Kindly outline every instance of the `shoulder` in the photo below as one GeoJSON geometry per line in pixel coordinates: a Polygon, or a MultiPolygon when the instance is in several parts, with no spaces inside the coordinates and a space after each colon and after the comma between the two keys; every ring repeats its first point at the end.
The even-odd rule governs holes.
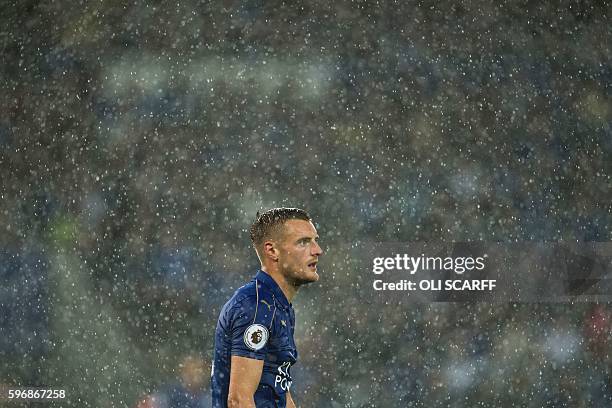
{"type": "Polygon", "coordinates": [[[227,309],[233,309],[247,307],[255,305],[257,299],[257,295],[255,287],[255,283],[251,281],[236,290],[233,295],[227,303],[226,306],[227,309]]]}
{"type": "Polygon", "coordinates": [[[274,310],[275,300],[273,295],[265,286],[260,283],[256,286],[255,281],[252,281],[236,290],[236,291],[224,307],[224,315],[238,317],[245,315],[251,315],[263,313],[263,315],[267,315],[266,312],[274,310]]]}

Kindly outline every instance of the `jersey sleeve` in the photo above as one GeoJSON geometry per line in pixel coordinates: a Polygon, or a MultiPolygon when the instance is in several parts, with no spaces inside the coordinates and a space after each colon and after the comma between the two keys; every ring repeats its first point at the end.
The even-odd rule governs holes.
{"type": "Polygon", "coordinates": [[[238,356],[251,358],[259,360],[264,360],[267,353],[271,334],[270,332],[275,311],[273,307],[268,307],[266,302],[258,301],[255,297],[248,296],[239,302],[230,310],[231,332],[231,354],[238,356]]]}

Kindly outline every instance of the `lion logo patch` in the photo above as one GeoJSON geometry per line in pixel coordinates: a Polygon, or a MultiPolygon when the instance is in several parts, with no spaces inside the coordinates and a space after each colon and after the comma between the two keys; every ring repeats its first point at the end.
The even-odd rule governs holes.
{"type": "Polygon", "coordinates": [[[244,334],[244,342],[247,347],[255,351],[262,349],[266,344],[268,340],[269,334],[267,328],[262,325],[258,324],[253,324],[247,328],[244,334]]]}

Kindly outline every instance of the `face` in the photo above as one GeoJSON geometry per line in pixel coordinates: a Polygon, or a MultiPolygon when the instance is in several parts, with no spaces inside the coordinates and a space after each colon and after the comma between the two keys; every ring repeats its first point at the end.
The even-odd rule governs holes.
{"type": "Polygon", "coordinates": [[[310,221],[300,220],[287,220],[283,226],[283,233],[277,246],[278,252],[278,260],[281,273],[286,277],[288,281],[297,286],[307,283],[314,282],[318,280],[317,266],[319,257],[323,252],[317,241],[319,237],[314,226],[310,221]]]}

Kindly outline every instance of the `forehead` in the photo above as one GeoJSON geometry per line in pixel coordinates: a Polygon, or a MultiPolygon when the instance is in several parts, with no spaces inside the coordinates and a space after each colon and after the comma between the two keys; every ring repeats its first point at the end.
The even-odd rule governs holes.
{"type": "Polygon", "coordinates": [[[317,236],[317,232],[312,222],[303,220],[297,220],[293,219],[285,222],[283,226],[284,226],[284,233],[285,237],[298,237],[296,236],[305,237],[313,237],[317,236]]]}

